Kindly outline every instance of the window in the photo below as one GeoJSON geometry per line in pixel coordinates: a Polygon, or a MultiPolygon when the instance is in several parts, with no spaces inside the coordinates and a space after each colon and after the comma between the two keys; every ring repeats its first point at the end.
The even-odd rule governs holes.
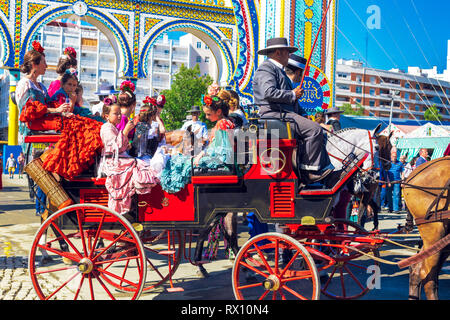
{"type": "Polygon", "coordinates": [[[374,77],[370,77],[370,83],[375,84],[376,82],[376,78],[374,77]]]}
{"type": "Polygon", "coordinates": [[[409,82],[406,82],[405,84],[405,88],[410,88],[410,86],[409,82]]]}
{"type": "Polygon", "coordinates": [[[355,88],[355,92],[361,94],[362,92],[362,87],[358,86],[355,88]]]}
{"type": "Polygon", "coordinates": [[[205,49],[207,49],[208,51],[209,48],[205,43],[205,49]]]}
{"type": "Polygon", "coordinates": [[[420,111],[420,106],[419,105],[415,105],[415,111],[420,111]]]}
{"type": "Polygon", "coordinates": [[[197,42],[196,45],[199,50],[201,47],[201,42],[197,42]]]}
{"type": "Polygon", "coordinates": [[[362,76],[360,75],[356,75],[356,80],[359,84],[362,80],[362,76]]]}
{"type": "Polygon", "coordinates": [[[338,89],[344,90],[348,90],[351,88],[347,85],[338,85],[338,87],[337,85],[338,89]]]}
{"type": "Polygon", "coordinates": [[[409,93],[405,93],[405,100],[409,100],[409,93]]]}
{"type": "Polygon", "coordinates": [[[369,94],[370,92],[370,95],[374,96],[375,94],[375,89],[370,89],[369,94]]]}
{"type": "Polygon", "coordinates": [[[205,57],[205,63],[209,63],[210,59],[209,57],[205,57]]]}
{"type": "Polygon", "coordinates": [[[372,107],[376,106],[375,105],[375,100],[370,100],[369,102],[369,106],[372,107]]]}
{"type": "Polygon", "coordinates": [[[203,62],[202,61],[202,57],[201,56],[197,56],[196,58],[196,62],[199,63],[203,62]]]}

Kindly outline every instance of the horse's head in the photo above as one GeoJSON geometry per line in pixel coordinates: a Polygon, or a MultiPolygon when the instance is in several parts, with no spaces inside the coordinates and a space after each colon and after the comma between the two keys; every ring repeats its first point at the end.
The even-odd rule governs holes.
{"type": "Polygon", "coordinates": [[[373,140],[374,138],[378,145],[378,152],[380,163],[383,167],[384,170],[389,170],[391,165],[390,159],[390,155],[392,147],[390,140],[393,133],[392,131],[388,136],[381,135],[380,136],[379,131],[381,127],[380,123],[374,130],[372,134],[373,140]]]}

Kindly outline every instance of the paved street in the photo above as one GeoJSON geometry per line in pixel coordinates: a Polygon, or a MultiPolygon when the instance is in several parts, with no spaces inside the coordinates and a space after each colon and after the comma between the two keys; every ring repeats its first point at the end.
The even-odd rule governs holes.
{"type": "MultiPolygon", "coordinates": [[[[0,300],[30,300],[37,299],[27,269],[29,249],[40,224],[39,219],[34,213],[34,204],[30,201],[25,183],[27,179],[19,180],[16,175],[15,180],[10,180],[3,175],[3,189],[0,193],[0,300]]],[[[205,265],[210,274],[209,278],[199,278],[196,273],[196,268],[183,259],[174,277],[174,287],[182,287],[184,291],[171,293],[167,291],[168,284],[156,289],[150,293],[141,294],[140,300],[234,300],[231,281],[232,262],[224,258],[221,249],[219,254],[223,259],[217,260],[205,265]]],[[[396,266],[382,264],[381,269],[381,279],[379,289],[370,290],[361,300],[408,300],[408,270],[401,270],[396,266]]],[[[384,212],[380,216],[380,226],[383,231],[389,232],[394,231],[397,225],[404,222],[405,214],[391,214],[384,212]]],[[[380,254],[385,259],[396,262],[409,255],[409,251],[387,244],[382,247],[380,254]]],[[[450,300],[450,267],[447,261],[441,274],[439,288],[440,298],[444,300],[450,300]]],[[[243,244],[248,237],[246,226],[240,225],[239,245],[243,244]]],[[[60,285],[57,279],[52,279],[47,285],[55,288],[60,285]]],[[[412,245],[419,239],[414,236],[407,244],[412,245]]],[[[372,227],[372,223],[370,222],[365,225],[369,231],[372,227]]],[[[63,295],[57,299],[64,299],[63,295]]],[[[321,299],[328,299],[322,295],[321,299]]]]}

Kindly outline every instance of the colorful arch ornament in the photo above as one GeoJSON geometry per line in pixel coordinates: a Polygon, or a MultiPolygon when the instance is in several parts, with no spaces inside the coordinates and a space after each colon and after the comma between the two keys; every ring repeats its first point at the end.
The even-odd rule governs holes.
{"type": "MultiPolygon", "coordinates": [[[[134,0],[0,0],[0,31],[1,37],[0,66],[10,70],[12,82],[20,79],[19,67],[23,60],[23,56],[33,40],[33,36],[48,22],[60,18],[82,19],[96,26],[106,35],[115,51],[118,62],[118,76],[122,78],[136,79],[146,76],[148,67],[148,53],[151,46],[161,33],[172,30],[185,30],[194,34],[203,40],[212,50],[217,60],[221,85],[227,85],[239,92],[246,102],[252,102],[252,81],[254,72],[263,58],[256,53],[268,37],[281,36],[288,38],[291,43],[300,47],[300,53],[306,56],[310,47],[322,17],[321,13],[326,5],[327,0],[134,0]]],[[[319,67],[330,81],[330,105],[333,97],[335,42],[334,26],[336,14],[336,5],[333,0],[333,7],[328,14],[326,27],[322,30],[320,40],[313,54],[312,64],[319,67]]],[[[14,118],[17,108],[10,107],[10,118],[14,118]]],[[[16,138],[12,137],[8,144],[17,144],[16,138]]]]}

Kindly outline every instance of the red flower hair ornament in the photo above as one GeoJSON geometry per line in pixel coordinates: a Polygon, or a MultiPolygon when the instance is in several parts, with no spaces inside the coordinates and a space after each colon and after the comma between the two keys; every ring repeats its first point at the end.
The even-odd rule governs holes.
{"type": "Polygon", "coordinates": [[[157,106],[162,107],[165,105],[166,101],[166,99],[164,95],[159,95],[156,100],[156,102],[157,106]]]}
{"type": "Polygon", "coordinates": [[[38,41],[33,41],[32,44],[33,51],[34,50],[42,54],[44,53],[44,49],[38,41]]]}
{"type": "Polygon", "coordinates": [[[134,93],[135,89],[135,87],[134,83],[128,80],[124,81],[123,81],[120,87],[120,90],[123,91],[128,91],[132,93],[134,93]]]}
{"type": "Polygon", "coordinates": [[[66,47],[64,51],[64,55],[66,55],[72,58],[76,59],[77,55],[76,50],[72,47],[66,47]]]}
{"type": "Polygon", "coordinates": [[[143,101],[144,105],[151,105],[149,104],[156,106],[157,101],[155,100],[157,99],[147,96],[146,97],[143,101]]]}

